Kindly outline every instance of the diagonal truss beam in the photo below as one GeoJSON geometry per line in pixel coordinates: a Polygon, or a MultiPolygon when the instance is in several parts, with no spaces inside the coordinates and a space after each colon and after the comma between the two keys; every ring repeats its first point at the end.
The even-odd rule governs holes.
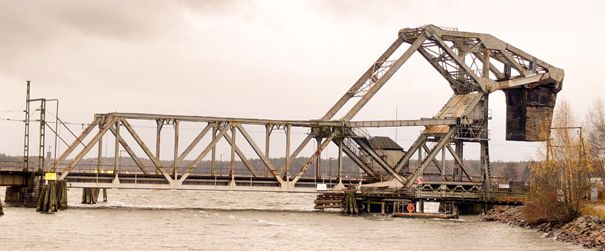
{"type": "Polygon", "coordinates": [[[409,161],[415,153],[426,141],[426,136],[422,133],[408,150],[404,156],[398,161],[395,167],[395,172],[400,173],[403,169],[404,166],[409,163],[409,161]]]}
{"type": "Polygon", "coordinates": [[[412,55],[422,44],[427,37],[423,34],[414,41],[408,49],[394,62],[383,76],[375,82],[363,96],[349,111],[341,120],[350,121],[367,103],[395,73],[412,55]]]}
{"type": "Polygon", "coordinates": [[[332,132],[328,137],[323,140],[323,141],[316,150],[308,159],[305,163],[299,170],[294,178],[293,177],[292,183],[295,183],[294,184],[301,178],[304,173],[312,163],[318,159],[321,153],[334,138],[334,132],[332,132]]]}
{"type": "Polygon", "coordinates": [[[80,152],[72,161],[66,169],[62,170],[61,175],[58,180],[63,180],[69,173],[82,159],[92,148],[93,146],[99,142],[99,141],[108,130],[111,126],[111,124],[116,122],[116,118],[112,118],[102,124],[99,124],[100,129],[98,133],[85,145],[84,149],[80,151],[80,152]]]}
{"type": "Polygon", "coordinates": [[[238,144],[234,144],[231,137],[227,132],[223,137],[227,141],[230,146],[232,146],[240,159],[253,176],[253,177],[257,177],[257,175],[254,171],[253,165],[250,162],[246,157],[245,155],[237,145],[238,144]]]}
{"type": "Polygon", "coordinates": [[[299,145],[292,154],[288,157],[287,158],[286,163],[282,169],[287,170],[289,170],[289,168],[294,160],[295,160],[300,153],[308,144],[313,138],[313,136],[314,135],[310,134],[305,137],[305,138],[299,145]]]}
{"type": "Polygon", "coordinates": [[[143,173],[143,174],[147,174],[147,173],[144,169],[144,165],[143,163],[128,144],[118,133],[115,127],[113,125],[110,129],[111,133],[116,137],[119,143],[126,151],[137,166],[143,173]]]}
{"type": "Polygon", "coordinates": [[[455,127],[451,127],[449,131],[444,135],[440,139],[438,144],[434,147],[424,159],[419,167],[408,177],[407,182],[405,186],[408,187],[412,187],[417,178],[422,174],[423,174],[425,169],[428,165],[435,157],[440,150],[448,143],[449,143],[451,138],[455,131],[455,127]]]}
{"type": "Polygon", "coordinates": [[[220,128],[218,133],[216,136],[196,158],[189,166],[187,170],[179,180],[181,182],[185,180],[197,166],[203,159],[213,148],[228,131],[233,125],[230,123],[226,123],[225,125],[219,126],[220,128]]]}
{"type": "MultiPolygon", "coordinates": [[[[360,157],[355,154],[353,150],[349,148],[350,147],[346,144],[342,144],[342,148],[345,154],[360,168],[369,176],[373,177],[374,178],[378,178],[378,175],[374,172],[362,161],[360,157]]],[[[333,142],[340,147],[340,141],[344,141],[341,139],[337,140],[336,138],[333,142]]]]}
{"type": "Polygon", "coordinates": [[[401,176],[396,172],[395,172],[393,168],[376,153],[369,145],[365,144],[365,142],[355,141],[368,155],[372,157],[372,159],[378,163],[380,167],[400,182],[402,183],[400,184],[405,184],[406,180],[405,178],[401,176]]]}
{"type": "Polygon", "coordinates": [[[100,122],[102,118],[95,118],[95,120],[85,128],[82,132],[72,143],[61,155],[58,159],[56,159],[52,165],[51,171],[56,172],[58,168],[58,165],[66,159],[90,133],[100,122]]]}
{"type": "MultiPolygon", "coordinates": [[[[437,161],[435,157],[434,156],[431,160],[431,161],[436,167],[440,173],[443,173],[443,168],[439,162],[437,161]]],[[[431,151],[427,145],[425,144],[423,144],[423,148],[427,153],[431,151]]],[[[439,149],[442,150],[444,149],[439,149]]]]}
{"type": "Polygon", "coordinates": [[[129,122],[125,119],[119,119],[119,120],[124,126],[133,138],[135,141],[144,152],[151,161],[155,167],[165,178],[170,184],[174,180],[170,176],[157,158],[150,150],[142,140],[141,138],[129,122]]]}
{"type": "MultiPolygon", "coordinates": [[[[489,71],[494,74],[497,80],[501,80],[506,78],[505,74],[498,69],[494,64],[490,62],[490,57],[488,54],[487,56],[485,52],[473,52],[473,53],[481,62],[483,65],[489,64],[489,71]]],[[[489,54],[489,50],[485,49],[484,51],[487,51],[489,54]]]]}
{"type": "Polygon", "coordinates": [[[466,172],[465,167],[462,160],[451,147],[450,145],[446,145],[446,147],[450,153],[454,158],[454,159],[459,166],[462,171],[468,179],[469,181],[473,181],[472,180],[469,174],[466,172]]]}
{"type": "Polygon", "coordinates": [[[487,92],[486,86],[485,85],[480,79],[465,63],[461,61],[457,54],[453,52],[443,40],[436,34],[431,30],[432,37],[430,38],[434,41],[446,52],[457,65],[465,71],[465,74],[469,75],[479,86],[483,92],[487,92]]]}
{"type": "Polygon", "coordinates": [[[391,45],[369,68],[353,85],[328,111],[320,120],[327,120],[332,119],[337,112],[356,94],[366,81],[375,74],[399,47],[403,43],[403,39],[399,36],[391,45]]]}
{"type": "Polygon", "coordinates": [[[283,180],[281,176],[278,171],[274,168],[270,161],[266,156],[260,149],[258,146],[246,130],[240,124],[236,125],[237,128],[256,153],[261,159],[265,166],[270,172],[277,181],[281,184],[283,184],[283,180]]]}
{"type": "Polygon", "coordinates": [[[181,154],[176,161],[177,165],[185,159],[189,154],[197,145],[201,140],[208,132],[212,127],[210,124],[207,124],[193,140],[181,154]]]}
{"type": "Polygon", "coordinates": [[[531,74],[525,67],[521,65],[513,58],[512,54],[506,51],[501,51],[500,53],[504,58],[507,62],[509,64],[516,70],[519,72],[522,77],[525,77],[530,75],[531,74]]]}

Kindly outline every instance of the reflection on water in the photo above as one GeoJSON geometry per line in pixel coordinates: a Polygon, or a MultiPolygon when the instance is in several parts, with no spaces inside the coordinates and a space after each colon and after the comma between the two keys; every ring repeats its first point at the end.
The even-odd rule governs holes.
{"type": "MultiPolygon", "coordinates": [[[[18,208],[5,208],[5,216],[0,217],[0,250],[56,249],[69,250],[133,250],[150,249],[193,250],[360,250],[435,250],[581,250],[579,247],[544,238],[538,232],[511,227],[504,224],[479,221],[478,216],[464,217],[458,220],[400,219],[377,215],[361,217],[344,216],[337,213],[325,213],[313,212],[314,194],[301,194],[236,192],[190,191],[108,190],[109,202],[91,206],[79,204],[82,189],[70,189],[69,202],[71,209],[50,215],[36,213],[34,209],[18,208]]],[[[4,189],[0,189],[0,198],[4,198],[4,189]]]]}

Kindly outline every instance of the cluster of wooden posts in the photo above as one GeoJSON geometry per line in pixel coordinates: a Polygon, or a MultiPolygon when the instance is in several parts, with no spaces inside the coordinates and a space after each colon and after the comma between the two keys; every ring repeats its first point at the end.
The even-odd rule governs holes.
{"type": "Polygon", "coordinates": [[[348,190],[344,192],[344,194],[342,202],[342,207],[343,211],[341,211],[345,214],[359,214],[361,210],[359,210],[356,198],[356,191],[354,190],[348,190]]]}
{"type": "MultiPolygon", "coordinates": [[[[98,200],[98,196],[100,191],[101,191],[101,188],[83,188],[82,199],[81,203],[84,204],[96,204],[98,200]]],[[[107,193],[106,188],[103,188],[103,201],[107,203],[107,193]]]]}
{"type": "MultiPolygon", "coordinates": [[[[38,212],[49,213],[53,213],[59,210],[67,209],[67,183],[64,181],[57,181],[51,180],[40,187],[39,195],[36,209],[38,212]]],[[[83,188],[82,199],[82,204],[97,204],[98,196],[101,190],[100,188],[83,188]]],[[[107,202],[107,194],[106,189],[103,189],[103,201],[107,202]]],[[[0,215],[2,215],[2,207],[0,202],[0,215]]]]}
{"type": "Polygon", "coordinates": [[[333,208],[331,209],[338,209],[342,208],[343,197],[343,193],[320,193],[322,194],[318,194],[316,200],[314,201],[315,205],[315,209],[321,210],[333,208]]]}
{"type": "Polygon", "coordinates": [[[59,210],[67,209],[67,186],[66,182],[62,180],[58,181],[50,180],[48,183],[41,186],[40,189],[38,201],[36,211],[40,212],[49,213],[57,212],[59,210]]]}
{"type": "Polygon", "coordinates": [[[314,201],[315,205],[315,209],[323,210],[326,209],[342,209],[342,213],[347,214],[357,214],[361,213],[356,198],[356,190],[347,190],[340,192],[329,192],[323,193],[318,195],[316,200],[314,201]]]}

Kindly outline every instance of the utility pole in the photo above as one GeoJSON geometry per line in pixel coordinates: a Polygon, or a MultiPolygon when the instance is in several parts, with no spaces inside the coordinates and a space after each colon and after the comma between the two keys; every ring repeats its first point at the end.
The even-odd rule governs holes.
{"type": "Polygon", "coordinates": [[[40,99],[41,104],[40,105],[39,138],[39,153],[38,170],[44,170],[44,165],[45,159],[44,155],[45,151],[45,141],[46,121],[45,117],[46,113],[46,99],[40,99]]]}
{"type": "Polygon", "coordinates": [[[24,171],[29,171],[29,128],[30,122],[29,118],[30,112],[30,81],[27,81],[26,94],[26,107],[24,111],[25,115],[25,119],[24,121],[25,125],[24,142],[24,151],[23,160],[24,164],[23,167],[24,171]]]}

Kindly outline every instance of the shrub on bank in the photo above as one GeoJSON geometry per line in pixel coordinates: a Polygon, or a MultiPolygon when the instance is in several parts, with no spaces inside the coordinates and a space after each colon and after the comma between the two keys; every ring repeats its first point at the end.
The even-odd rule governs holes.
{"type": "Polygon", "coordinates": [[[529,183],[530,187],[529,200],[523,210],[526,220],[530,224],[538,224],[544,222],[554,222],[565,223],[571,221],[580,215],[580,209],[588,197],[590,189],[590,182],[591,162],[586,153],[586,148],[582,134],[582,128],[572,126],[575,124],[570,107],[566,102],[562,102],[556,111],[549,139],[546,143],[543,161],[537,162],[530,165],[530,172],[529,183]]]}

